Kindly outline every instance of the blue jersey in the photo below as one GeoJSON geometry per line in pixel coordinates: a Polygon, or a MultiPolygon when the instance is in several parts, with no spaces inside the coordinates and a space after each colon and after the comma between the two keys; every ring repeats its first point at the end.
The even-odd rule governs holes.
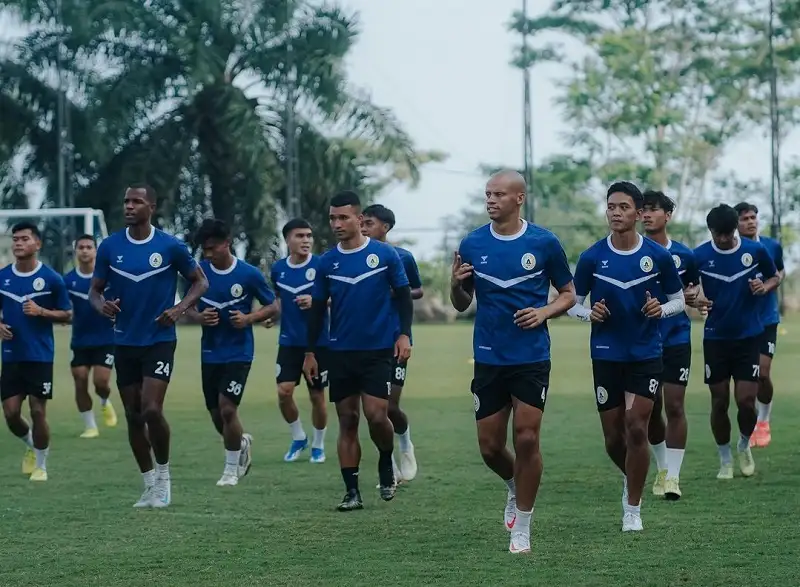
{"type": "Polygon", "coordinates": [[[694,250],[705,297],[713,302],[705,323],[704,338],[712,340],[738,340],[758,335],[763,331],[764,325],[762,321],[760,300],[750,290],[749,281],[761,274],[763,281],[770,278],[776,274],[775,266],[766,249],[761,243],[751,240],[739,238],[738,244],[730,250],[720,250],[710,240],[694,250]]]}
{"type": "MultiPolygon", "coordinates": [[[[281,305],[280,331],[279,342],[281,346],[301,347],[306,348],[308,344],[307,310],[301,309],[295,301],[296,297],[302,295],[312,295],[314,284],[321,258],[315,255],[309,255],[305,262],[294,266],[288,258],[281,259],[274,264],[271,270],[271,280],[279,297],[281,305]]],[[[326,311],[322,332],[317,343],[319,347],[327,347],[329,343],[329,319],[326,311]]]]}
{"type": "MultiPolygon", "coordinates": [[[[659,326],[663,347],[671,347],[691,343],[691,320],[684,310],[678,314],[659,320],[659,326]]],[[[684,289],[691,284],[697,287],[700,283],[700,279],[692,250],[684,244],[670,240],[666,248],[670,253],[677,269],[684,289]]],[[[663,304],[667,302],[666,295],[662,295],[658,300],[663,304]]]]}
{"type": "Polygon", "coordinates": [[[391,245],[367,238],[359,248],[344,251],[338,246],[326,252],[321,258],[315,280],[314,299],[323,300],[330,299],[330,348],[336,351],[393,349],[397,336],[395,325],[395,310],[392,304],[392,290],[407,286],[409,282],[397,251],[391,245]]]}
{"type": "Polygon", "coordinates": [[[115,298],[120,299],[120,312],[116,315],[115,328],[115,344],[127,346],[147,346],[176,340],[175,326],[162,326],[155,321],[164,311],[174,306],[179,274],[187,278],[193,273],[197,266],[186,245],[174,237],[151,226],[151,233],[145,240],[137,241],[130,237],[127,229],[114,233],[103,241],[98,248],[94,277],[105,281],[109,284],[115,298]]]}
{"type": "MultiPolygon", "coordinates": [[[[421,279],[416,261],[412,253],[404,248],[398,247],[394,247],[400,258],[411,289],[418,289],[422,287],[421,279]]],[[[397,304],[395,300],[392,301],[396,311],[397,322],[396,336],[399,336],[400,327],[399,316],[399,312],[397,312],[397,304]]],[[[413,339],[410,335],[410,340],[413,341],[413,339]]]]}
{"type": "MultiPolygon", "coordinates": [[[[106,346],[114,345],[114,322],[94,310],[88,300],[88,294],[91,286],[92,274],[83,274],[76,268],[66,274],[64,278],[73,310],[71,345],[72,349],[106,346]]],[[[103,295],[107,298],[111,295],[109,290],[103,295]]]]}
{"type": "MultiPolygon", "coordinates": [[[[777,289],[770,292],[766,295],[760,298],[759,302],[761,306],[761,316],[764,327],[780,323],[780,315],[778,294],[777,289]]],[[[780,242],[775,239],[769,237],[759,236],[756,240],[764,246],[775,265],[777,271],[782,271],[785,269],[783,257],[783,250],[780,242]]],[[[760,279],[764,278],[757,275],[760,279]]]]}
{"type": "Polygon", "coordinates": [[[514,236],[497,235],[489,223],[468,234],[461,242],[459,249],[462,262],[473,265],[473,275],[465,286],[473,285],[477,304],[473,337],[474,360],[478,363],[493,365],[521,365],[550,360],[550,337],[546,324],[534,329],[522,329],[514,323],[514,313],[525,308],[540,308],[547,305],[551,284],[560,289],[573,281],[564,250],[554,234],[536,225],[523,222],[523,228],[514,236]]]}
{"type": "Polygon", "coordinates": [[[259,269],[239,259],[234,259],[233,265],[225,270],[216,269],[209,261],[202,261],[200,265],[208,279],[209,287],[197,303],[197,309],[201,312],[208,308],[216,309],[220,322],[215,326],[202,326],[201,355],[201,363],[252,362],[254,357],[254,340],[252,326],[237,328],[230,323],[230,312],[236,310],[246,315],[252,311],[254,298],[263,306],[271,304],[275,301],[275,296],[259,269]]]}
{"type": "Polygon", "coordinates": [[[46,310],[70,310],[70,303],[65,284],[61,276],[49,267],[39,262],[35,270],[25,273],[18,272],[13,264],[7,266],[0,271],[0,311],[2,311],[2,322],[10,328],[13,336],[12,340],[2,340],[2,361],[6,363],[19,362],[38,362],[53,363],[54,357],[53,322],[47,319],[39,317],[26,316],[23,311],[23,305],[26,300],[30,300],[46,310]]]}
{"type": "Polygon", "coordinates": [[[612,246],[610,236],[597,242],[580,256],[575,273],[576,295],[584,297],[591,295],[591,304],[604,299],[610,315],[603,323],[592,323],[590,342],[592,359],[617,362],[642,361],[660,358],[663,350],[659,319],[647,318],[642,311],[646,301],[647,293],[660,300],[682,291],[683,286],[673,259],[669,252],[661,245],[640,235],[638,245],[630,251],[619,251],[612,246]]]}

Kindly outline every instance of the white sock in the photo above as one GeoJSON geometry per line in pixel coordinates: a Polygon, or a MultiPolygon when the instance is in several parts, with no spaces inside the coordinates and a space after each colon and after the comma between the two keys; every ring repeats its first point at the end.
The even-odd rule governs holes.
{"type": "Polygon", "coordinates": [[[225,450],[225,472],[232,471],[236,472],[238,470],[238,466],[241,453],[241,450],[237,450],[233,451],[229,450],[225,450]]]}
{"type": "Polygon", "coordinates": [[[627,502],[628,490],[628,486],[627,477],[625,474],[622,475],[623,479],[623,499],[626,504],[627,502]]]}
{"type": "Polygon", "coordinates": [[[504,482],[507,486],[509,494],[515,496],[516,494],[516,490],[514,478],[512,476],[512,478],[508,480],[504,480],[504,482]]]}
{"type": "Polygon", "coordinates": [[[146,488],[154,487],[155,481],[155,470],[150,470],[143,473],[142,474],[143,481],[146,488]]]}
{"type": "Polygon", "coordinates": [[[298,441],[303,440],[307,438],[306,433],[305,433],[301,422],[299,418],[296,421],[289,424],[293,440],[298,441]]]}
{"type": "Polygon", "coordinates": [[[324,449],[324,443],[326,431],[326,428],[320,429],[313,428],[313,435],[312,448],[317,449],[324,449]]]}
{"type": "Polygon", "coordinates": [[[110,398],[100,398],[101,406],[105,407],[106,405],[110,403],[110,398]]]}
{"type": "Polygon", "coordinates": [[[626,513],[631,513],[640,516],[641,506],[641,501],[640,504],[635,506],[627,503],[624,504],[624,508],[626,513]]]}
{"type": "Polygon", "coordinates": [[[84,424],[86,430],[92,429],[96,429],[97,427],[94,415],[92,410],[84,412],[79,412],[83,420],[84,424]]]}
{"type": "Polygon", "coordinates": [[[47,456],[49,452],[49,448],[43,449],[38,449],[34,448],[35,455],[36,459],[36,467],[41,469],[46,470],[46,462],[47,456]]]}
{"type": "Polygon", "coordinates": [[[737,444],[737,449],[740,453],[746,451],[749,446],[750,436],[746,436],[740,433],[740,438],[737,444]]]}
{"type": "Polygon", "coordinates": [[[667,478],[679,478],[683,460],[685,453],[685,449],[667,448],[667,478]]]}
{"type": "Polygon", "coordinates": [[[32,436],[32,429],[30,426],[29,429],[26,435],[20,438],[27,446],[28,448],[33,449],[34,449],[32,436]]]}
{"type": "Polygon", "coordinates": [[[730,444],[728,443],[722,445],[718,445],[718,449],[720,460],[722,464],[728,464],[728,465],[732,463],[732,456],[730,444]]]}
{"type": "Polygon", "coordinates": [[[170,480],[170,474],[169,463],[162,464],[156,463],[155,467],[156,477],[159,480],[170,480]]]}
{"type": "Polygon", "coordinates": [[[515,527],[514,531],[523,533],[530,534],[530,528],[533,512],[533,508],[529,512],[522,511],[518,508],[515,509],[516,517],[515,527]]]}
{"type": "Polygon", "coordinates": [[[757,417],[758,422],[769,422],[771,414],[772,402],[764,404],[758,400],[756,400],[758,419],[757,417]]]}
{"type": "Polygon", "coordinates": [[[407,452],[411,449],[412,445],[410,435],[410,425],[403,434],[395,434],[398,440],[399,448],[401,452],[407,452]]]}
{"type": "Polygon", "coordinates": [[[655,445],[651,445],[652,453],[656,461],[658,471],[662,471],[668,469],[667,460],[667,449],[666,442],[662,441],[661,443],[655,445]]]}

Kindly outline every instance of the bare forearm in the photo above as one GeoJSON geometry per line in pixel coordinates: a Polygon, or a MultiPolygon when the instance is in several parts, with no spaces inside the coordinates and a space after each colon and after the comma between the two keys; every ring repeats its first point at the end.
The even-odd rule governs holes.
{"type": "Polygon", "coordinates": [[[102,309],[105,302],[104,295],[103,297],[102,292],[93,288],[89,290],[88,299],[92,308],[98,313],[102,313],[102,309]]]}
{"type": "Polygon", "coordinates": [[[575,294],[573,290],[559,292],[559,295],[550,303],[545,306],[545,310],[547,314],[548,319],[556,318],[568,312],[575,304],[575,294]]]}
{"type": "Polygon", "coordinates": [[[767,292],[771,292],[778,288],[781,282],[780,276],[776,274],[776,275],[770,278],[764,283],[764,287],[767,292]]]}
{"type": "Polygon", "coordinates": [[[69,323],[72,318],[72,311],[68,310],[50,310],[42,308],[39,316],[43,318],[51,321],[57,323],[69,323]]]}
{"type": "Polygon", "coordinates": [[[412,300],[415,300],[422,299],[424,295],[424,292],[422,288],[411,289],[411,296],[412,300]]]}
{"type": "Polygon", "coordinates": [[[192,322],[199,323],[201,322],[201,314],[197,311],[196,306],[192,306],[187,309],[185,313],[189,318],[192,322]]]}
{"type": "Polygon", "coordinates": [[[465,291],[460,285],[451,286],[450,293],[450,300],[453,307],[459,312],[463,312],[467,310],[472,302],[473,295],[472,292],[465,291]]]}
{"type": "Polygon", "coordinates": [[[262,306],[257,310],[249,314],[249,320],[251,324],[259,323],[275,317],[278,313],[278,305],[275,303],[264,306],[262,306]]]}
{"type": "Polygon", "coordinates": [[[201,279],[197,279],[193,281],[189,289],[184,297],[177,305],[178,309],[183,313],[187,313],[189,309],[194,307],[200,298],[206,291],[208,288],[208,280],[204,277],[201,279]]]}

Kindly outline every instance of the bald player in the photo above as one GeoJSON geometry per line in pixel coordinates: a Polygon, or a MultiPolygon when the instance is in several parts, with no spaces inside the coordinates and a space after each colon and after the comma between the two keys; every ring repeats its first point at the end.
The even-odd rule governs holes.
{"type": "Polygon", "coordinates": [[[508,491],[503,523],[510,534],[509,551],[514,554],[531,552],[530,529],[534,505],[542,474],[542,459],[539,446],[539,436],[550,375],[550,342],[547,320],[565,313],[574,304],[575,296],[572,277],[564,250],[554,234],[521,218],[520,211],[526,196],[526,182],[518,172],[502,171],[490,177],[485,189],[486,209],[491,222],[466,235],[455,255],[452,270],[450,299],[454,308],[460,312],[467,310],[475,297],[478,301],[473,335],[474,373],[472,387],[479,448],[484,461],[506,484],[508,491]],[[508,421],[513,412],[515,457],[506,448],[508,421]],[[551,285],[558,291],[557,297],[548,304],[551,285]]]}

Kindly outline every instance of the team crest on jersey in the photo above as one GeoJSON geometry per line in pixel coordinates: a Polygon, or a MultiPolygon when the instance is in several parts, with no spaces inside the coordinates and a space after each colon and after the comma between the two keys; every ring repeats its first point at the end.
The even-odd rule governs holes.
{"type": "Polygon", "coordinates": [[[149,258],[149,263],[153,268],[157,268],[161,266],[162,264],[162,256],[158,253],[153,253],[149,258]]]}
{"type": "Polygon", "coordinates": [[[231,286],[230,291],[231,295],[235,298],[239,298],[242,294],[243,293],[243,289],[241,285],[237,283],[236,283],[231,286]]]}
{"type": "Polygon", "coordinates": [[[596,390],[596,395],[598,404],[603,405],[608,401],[608,393],[606,389],[602,386],[598,386],[596,390]]]}
{"type": "Polygon", "coordinates": [[[640,267],[645,273],[649,273],[653,268],[653,260],[648,256],[643,256],[640,261],[640,267]]]}
{"type": "Polygon", "coordinates": [[[373,269],[377,267],[379,263],[379,257],[375,254],[369,254],[366,259],[366,263],[369,268],[373,269]]]}
{"type": "Polygon", "coordinates": [[[316,273],[315,269],[313,268],[308,268],[305,273],[305,277],[308,281],[312,281],[315,279],[316,273]]]}
{"type": "Polygon", "coordinates": [[[43,278],[39,277],[35,279],[34,280],[32,285],[34,290],[38,292],[43,290],[45,286],[45,282],[43,278]]]}
{"type": "Polygon", "coordinates": [[[527,253],[522,256],[521,260],[521,264],[523,268],[527,271],[533,270],[536,265],[536,259],[534,255],[530,253],[527,253]]]}
{"type": "Polygon", "coordinates": [[[741,258],[741,261],[744,267],[750,267],[753,263],[753,258],[751,254],[749,253],[744,253],[741,258]]]}
{"type": "Polygon", "coordinates": [[[680,268],[682,263],[681,258],[677,255],[672,255],[672,258],[674,262],[676,268],[680,268]]]}

